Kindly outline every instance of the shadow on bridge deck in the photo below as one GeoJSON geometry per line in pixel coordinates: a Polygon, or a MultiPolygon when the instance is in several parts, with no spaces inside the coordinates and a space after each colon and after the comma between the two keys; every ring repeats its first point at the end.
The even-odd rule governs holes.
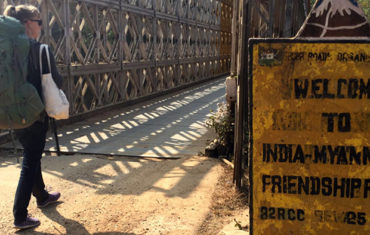
{"type": "MultiPolygon", "coordinates": [[[[175,158],[183,156],[193,156],[204,150],[208,139],[213,138],[212,134],[208,133],[209,129],[205,125],[205,121],[209,115],[211,110],[217,110],[217,103],[223,102],[225,98],[225,78],[220,78],[206,83],[146,102],[100,114],[94,117],[62,127],[58,131],[59,140],[62,153],[97,154],[148,157],[175,158]]],[[[55,143],[50,133],[50,136],[47,141],[45,150],[55,151],[55,143]]],[[[8,144],[7,147],[12,146],[8,144]]]]}
{"type": "MultiPolygon", "coordinates": [[[[148,234],[197,234],[197,230],[208,214],[213,192],[221,170],[218,159],[194,156],[204,149],[206,140],[212,136],[204,124],[210,109],[216,109],[218,103],[224,100],[224,79],[218,79],[183,91],[129,108],[118,110],[61,128],[60,133],[60,141],[65,151],[75,152],[77,155],[56,157],[47,155],[43,158],[43,175],[46,183],[52,183],[53,189],[62,191],[62,201],[54,207],[41,211],[36,208],[36,202],[30,202],[29,212],[42,221],[41,225],[33,231],[28,231],[24,234],[148,234]],[[122,157],[118,155],[155,157],[153,158],[122,157]],[[109,153],[116,156],[100,156],[109,153]],[[160,157],[174,160],[155,159],[160,157]],[[85,155],[80,152],[91,154],[85,155]]],[[[19,173],[19,167],[14,158],[5,151],[0,156],[0,181],[3,182],[0,198],[3,202],[0,206],[0,215],[3,219],[0,223],[0,230],[7,234],[13,234],[11,210],[12,201],[19,173]]],[[[54,141],[49,139],[47,148],[52,148],[54,141]]]]}

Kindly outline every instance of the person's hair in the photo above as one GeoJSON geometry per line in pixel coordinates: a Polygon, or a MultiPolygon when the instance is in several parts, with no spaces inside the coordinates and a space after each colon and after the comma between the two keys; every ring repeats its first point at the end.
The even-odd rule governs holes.
{"type": "Polygon", "coordinates": [[[30,5],[18,5],[16,6],[12,5],[8,5],[5,9],[3,15],[13,17],[17,19],[22,23],[26,23],[28,19],[29,20],[35,17],[40,17],[40,13],[36,6],[30,5]]]}

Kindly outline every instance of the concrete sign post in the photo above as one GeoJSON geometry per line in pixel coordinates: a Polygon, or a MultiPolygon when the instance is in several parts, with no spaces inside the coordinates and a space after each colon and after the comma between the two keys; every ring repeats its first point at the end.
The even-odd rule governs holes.
{"type": "Polygon", "coordinates": [[[370,234],[370,41],[290,40],[277,39],[263,40],[250,40],[250,102],[251,118],[250,129],[252,133],[250,171],[251,191],[251,234],[370,234]]]}

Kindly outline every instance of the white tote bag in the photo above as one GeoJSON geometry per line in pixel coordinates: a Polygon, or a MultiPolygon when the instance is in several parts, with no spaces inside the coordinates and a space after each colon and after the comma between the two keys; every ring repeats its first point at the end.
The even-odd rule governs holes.
{"type": "Polygon", "coordinates": [[[43,94],[45,105],[45,109],[49,117],[51,117],[57,120],[64,119],[69,119],[69,103],[63,91],[57,87],[52,77],[51,70],[50,61],[50,57],[48,47],[45,43],[40,46],[40,62],[41,82],[43,94]],[[43,69],[42,68],[42,52],[44,49],[46,53],[49,69],[49,73],[45,74],[42,74],[43,69]]]}

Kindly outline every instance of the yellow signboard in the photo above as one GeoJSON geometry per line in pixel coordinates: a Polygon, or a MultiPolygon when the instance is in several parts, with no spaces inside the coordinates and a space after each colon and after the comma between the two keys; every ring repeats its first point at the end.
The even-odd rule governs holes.
{"type": "Polygon", "coordinates": [[[251,89],[250,99],[252,142],[252,151],[250,169],[250,178],[252,187],[251,206],[251,233],[259,234],[370,234],[370,41],[324,41],[294,40],[250,40],[251,63],[250,69],[251,89]]]}

